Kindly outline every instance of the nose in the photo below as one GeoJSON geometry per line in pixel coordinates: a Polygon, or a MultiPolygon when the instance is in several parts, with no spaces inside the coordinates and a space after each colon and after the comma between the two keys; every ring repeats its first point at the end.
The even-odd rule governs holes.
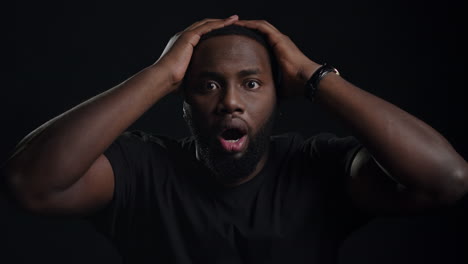
{"type": "Polygon", "coordinates": [[[222,94],[220,96],[217,108],[217,113],[220,114],[228,114],[237,113],[239,114],[244,112],[244,106],[242,98],[241,92],[236,89],[235,87],[231,86],[229,86],[224,89],[222,94]]]}

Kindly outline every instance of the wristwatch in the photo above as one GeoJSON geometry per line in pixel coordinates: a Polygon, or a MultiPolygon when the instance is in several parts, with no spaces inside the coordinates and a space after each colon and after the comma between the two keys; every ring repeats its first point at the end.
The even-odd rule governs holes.
{"type": "Polygon", "coordinates": [[[311,78],[307,81],[306,86],[306,97],[312,101],[313,102],[314,102],[316,93],[317,93],[319,83],[327,74],[332,72],[338,75],[339,75],[339,71],[335,68],[325,63],[320,67],[312,74],[311,78]]]}

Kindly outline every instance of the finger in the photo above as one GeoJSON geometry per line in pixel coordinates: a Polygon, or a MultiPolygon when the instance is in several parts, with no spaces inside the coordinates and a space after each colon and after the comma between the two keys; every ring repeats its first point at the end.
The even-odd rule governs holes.
{"type": "Polygon", "coordinates": [[[269,41],[272,46],[276,45],[279,40],[284,36],[281,32],[272,25],[266,21],[264,20],[240,20],[235,22],[235,24],[259,31],[264,34],[265,34],[269,41]]]}
{"type": "Polygon", "coordinates": [[[238,25],[261,31],[261,32],[266,34],[275,33],[281,33],[278,29],[268,22],[264,20],[239,20],[234,23],[238,25]]]}
{"type": "Polygon", "coordinates": [[[265,20],[264,22],[269,26],[275,30],[279,32],[280,32],[277,28],[267,21],[265,20]]]}
{"type": "Polygon", "coordinates": [[[207,18],[197,22],[193,24],[186,29],[186,31],[195,29],[196,28],[206,24],[210,22],[226,21],[237,20],[238,18],[239,17],[235,15],[224,19],[219,19],[207,18]]]}
{"type": "Polygon", "coordinates": [[[207,21],[206,23],[202,24],[197,27],[192,29],[191,31],[192,31],[200,36],[209,32],[213,30],[227,26],[232,24],[236,21],[237,21],[239,16],[235,15],[226,19],[213,21],[207,21]]]}
{"type": "Polygon", "coordinates": [[[194,23],[185,29],[185,31],[191,30],[201,25],[206,23],[207,22],[218,21],[223,19],[206,18],[205,19],[198,21],[194,23]]]}

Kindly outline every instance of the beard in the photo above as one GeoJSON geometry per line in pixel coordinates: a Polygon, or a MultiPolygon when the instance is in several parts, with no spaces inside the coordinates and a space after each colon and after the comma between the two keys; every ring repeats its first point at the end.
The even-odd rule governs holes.
{"type": "Polygon", "coordinates": [[[220,148],[214,146],[209,142],[213,142],[214,138],[202,133],[198,125],[194,120],[192,114],[191,110],[184,102],[184,117],[191,132],[194,137],[196,144],[198,157],[219,181],[226,183],[234,183],[249,176],[256,168],[261,159],[269,148],[271,131],[273,127],[274,119],[276,111],[273,112],[257,133],[253,135],[248,132],[249,142],[246,150],[240,155],[227,153],[220,148]]]}

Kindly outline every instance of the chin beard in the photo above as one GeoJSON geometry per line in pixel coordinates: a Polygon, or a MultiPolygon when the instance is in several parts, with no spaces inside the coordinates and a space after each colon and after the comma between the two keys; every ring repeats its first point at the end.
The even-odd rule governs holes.
{"type": "Polygon", "coordinates": [[[241,180],[249,176],[256,168],[266,150],[269,139],[266,137],[258,135],[255,139],[251,140],[247,149],[240,157],[236,157],[235,155],[222,153],[213,149],[208,147],[203,141],[197,141],[198,151],[199,157],[212,172],[217,179],[224,183],[233,183],[241,180]]]}
{"type": "Polygon", "coordinates": [[[274,121],[275,113],[272,114],[267,121],[261,128],[257,134],[253,135],[249,135],[249,144],[245,152],[240,156],[226,153],[209,145],[210,139],[205,135],[201,134],[196,124],[194,122],[190,110],[186,109],[185,102],[184,104],[184,117],[194,137],[196,144],[198,157],[213,174],[220,181],[224,183],[235,183],[247,177],[253,173],[261,159],[269,148],[270,137],[274,121]]]}

